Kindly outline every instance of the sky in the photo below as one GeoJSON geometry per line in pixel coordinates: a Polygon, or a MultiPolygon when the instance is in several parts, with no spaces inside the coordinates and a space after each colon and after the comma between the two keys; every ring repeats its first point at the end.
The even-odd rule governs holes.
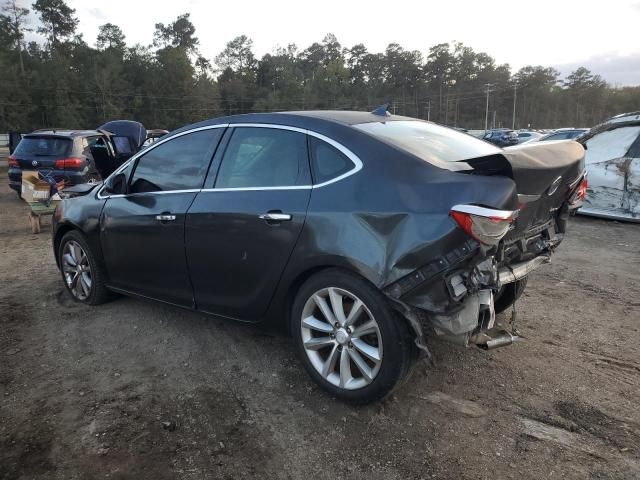
{"type": "MultiPolygon", "coordinates": [[[[394,42],[409,50],[420,50],[426,57],[429,47],[442,42],[460,41],[478,51],[485,51],[501,63],[509,63],[514,71],[527,64],[553,66],[566,75],[578,66],[585,66],[615,85],[640,85],[640,0],[531,0],[526,2],[497,0],[420,1],[386,0],[321,0],[314,2],[306,0],[234,1],[198,0],[103,0],[99,2],[84,0],[67,0],[80,20],[79,29],[88,43],[94,44],[99,25],[110,22],[122,27],[129,45],[136,43],[151,44],[155,22],[169,23],[182,13],[189,12],[200,42],[200,52],[211,60],[237,35],[246,34],[254,41],[254,52],[258,57],[273,51],[274,47],[295,43],[301,50],[323,38],[326,33],[334,33],[344,48],[363,42],[370,52],[382,52],[388,44],[394,42]]],[[[18,0],[26,4],[32,1],[18,0]]]]}

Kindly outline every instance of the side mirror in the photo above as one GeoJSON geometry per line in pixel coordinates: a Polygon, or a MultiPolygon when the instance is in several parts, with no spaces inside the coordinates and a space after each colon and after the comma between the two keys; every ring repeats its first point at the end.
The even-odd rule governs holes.
{"type": "Polygon", "coordinates": [[[105,185],[105,193],[110,195],[119,194],[126,194],[127,188],[127,181],[126,177],[124,173],[117,173],[119,174],[109,177],[105,185]]]}

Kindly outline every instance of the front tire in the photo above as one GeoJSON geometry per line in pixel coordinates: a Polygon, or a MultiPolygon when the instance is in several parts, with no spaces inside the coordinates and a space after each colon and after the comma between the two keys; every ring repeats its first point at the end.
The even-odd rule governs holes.
{"type": "Polygon", "coordinates": [[[333,269],[320,272],[305,282],[298,292],[293,305],[291,327],[298,355],[310,376],[324,389],[339,398],[360,403],[365,403],[381,399],[390,393],[401,381],[409,371],[416,357],[415,347],[404,320],[400,318],[377,289],[361,278],[346,271],[333,269]]]}
{"type": "Polygon", "coordinates": [[[98,305],[106,302],[111,295],[105,285],[105,276],[102,264],[89,247],[85,238],[80,232],[73,230],[66,233],[61,240],[58,252],[60,269],[66,289],[74,300],[91,305],[98,305]]]}

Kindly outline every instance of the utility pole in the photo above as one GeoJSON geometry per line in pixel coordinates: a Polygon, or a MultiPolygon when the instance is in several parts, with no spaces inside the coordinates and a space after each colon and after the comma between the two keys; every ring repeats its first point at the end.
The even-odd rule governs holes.
{"type": "Polygon", "coordinates": [[[427,121],[430,121],[431,102],[430,98],[428,101],[427,114],[427,121]]]}
{"type": "Polygon", "coordinates": [[[459,98],[460,97],[456,96],[455,105],[455,109],[454,126],[457,127],[458,125],[458,110],[459,98]]]}
{"type": "Polygon", "coordinates": [[[515,129],[516,106],[517,90],[517,83],[514,83],[514,91],[513,108],[512,125],[512,129],[515,129]]]}
{"type": "Polygon", "coordinates": [[[448,125],[448,121],[449,117],[448,118],[449,112],[449,95],[448,90],[447,88],[446,101],[445,116],[445,120],[444,124],[447,125],[448,125]]]}
{"type": "Polygon", "coordinates": [[[486,101],[485,122],[485,133],[488,129],[488,125],[489,107],[489,97],[491,90],[492,84],[488,83],[485,85],[487,89],[486,92],[486,101]]]}

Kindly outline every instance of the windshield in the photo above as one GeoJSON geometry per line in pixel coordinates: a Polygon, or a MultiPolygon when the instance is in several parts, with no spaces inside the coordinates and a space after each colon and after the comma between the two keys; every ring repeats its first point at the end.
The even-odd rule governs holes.
{"type": "Polygon", "coordinates": [[[67,138],[55,137],[36,136],[32,137],[23,137],[15,150],[14,155],[19,156],[63,156],[67,155],[71,148],[72,144],[71,140],[67,138]]]}
{"type": "Polygon", "coordinates": [[[392,121],[388,122],[376,122],[353,125],[357,128],[408,152],[434,165],[445,162],[456,162],[489,155],[500,154],[501,150],[493,145],[464,133],[429,122],[417,121],[392,121]]]}

